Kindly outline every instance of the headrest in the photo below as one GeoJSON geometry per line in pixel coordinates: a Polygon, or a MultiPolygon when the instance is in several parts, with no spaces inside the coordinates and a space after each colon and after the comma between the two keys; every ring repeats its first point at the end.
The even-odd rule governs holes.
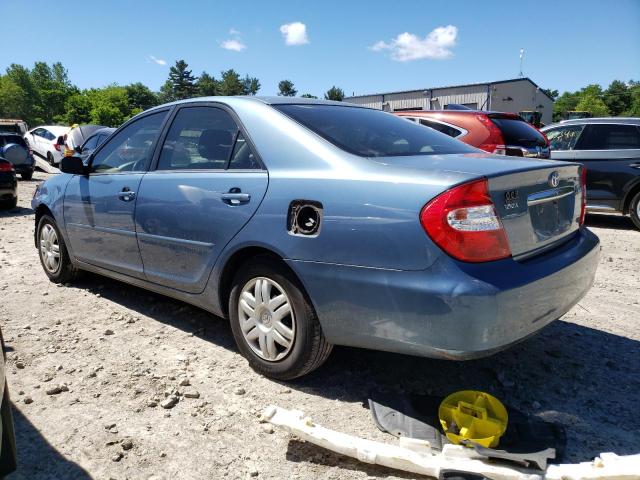
{"type": "Polygon", "coordinates": [[[227,158],[232,144],[232,132],[228,130],[210,129],[203,131],[199,137],[198,150],[201,156],[209,160],[219,160],[227,158]]]}

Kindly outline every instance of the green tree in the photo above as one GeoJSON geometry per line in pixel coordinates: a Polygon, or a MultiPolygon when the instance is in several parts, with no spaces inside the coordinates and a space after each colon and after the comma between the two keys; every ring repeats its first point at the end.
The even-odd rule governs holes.
{"type": "Polygon", "coordinates": [[[77,93],[70,96],[65,103],[65,109],[64,122],[70,125],[75,123],[82,124],[91,122],[92,117],[91,113],[93,106],[91,99],[85,92],[81,93],[77,93]]]}
{"type": "Polygon", "coordinates": [[[255,77],[250,77],[246,74],[245,77],[242,81],[244,93],[244,95],[256,95],[261,87],[259,80],[255,77]]]}
{"type": "Polygon", "coordinates": [[[11,64],[6,71],[6,77],[18,86],[23,94],[20,98],[19,105],[16,111],[17,118],[24,119],[29,125],[43,123],[43,119],[39,118],[37,111],[37,105],[39,98],[32,80],[29,69],[21,65],[15,64],[11,64]]]}
{"type": "Polygon", "coordinates": [[[608,108],[602,99],[592,93],[588,93],[581,96],[580,100],[576,106],[576,111],[585,111],[590,112],[593,116],[598,117],[608,116],[609,114],[608,108]]]}
{"type": "Polygon", "coordinates": [[[317,99],[318,97],[308,93],[304,93],[306,94],[301,95],[301,98],[304,98],[317,99]]]}
{"type": "Polygon", "coordinates": [[[219,83],[214,77],[203,71],[196,83],[197,93],[198,96],[214,96],[219,95],[219,83]]]}
{"type": "Polygon", "coordinates": [[[624,82],[618,80],[614,80],[603,94],[603,99],[611,115],[618,116],[627,110],[631,104],[632,100],[632,95],[631,91],[624,82]]]}
{"type": "Polygon", "coordinates": [[[148,87],[141,83],[137,82],[124,87],[127,95],[130,109],[133,110],[143,111],[153,107],[159,104],[159,99],[157,94],[151,91],[148,87]]]}
{"type": "Polygon", "coordinates": [[[324,97],[327,101],[328,100],[342,101],[345,95],[344,96],[344,92],[342,89],[335,86],[333,86],[325,93],[324,97]]]}
{"type": "Polygon", "coordinates": [[[577,105],[580,100],[580,96],[578,92],[565,92],[558,97],[553,106],[553,121],[558,121],[565,117],[566,112],[575,111],[577,105]]]}
{"type": "Polygon", "coordinates": [[[629,83],[629,88],[631,96],[630,104],[628,108],[623,113],[624,116],[640,117],[640,83],[632,80],[629,83]]]}
{"type": "Polygon", "coordinates": [[[161,95],[164,102],[186,99],[195,96],[197,92],[196,83],[195,85],[196,77],[192,76],[192,71],[188,69],[188,64],[183,60],[178,60],[170,69],[168,79],[161,88],[161,95]]]}
{"type": "Polygon", "coordinates": [[[59,119],[64,116],[65,110],[65,103],[68,97],[78,90],[70,84],[66,69],[58,62],[51,67],[45,62],[35,62],[34,66],[30,74],[32,82],[35,88],[37,100],[36,111],[45,123],[50,123],[59,119]]]}
{"type": "Polygon", "coordinates": [[[23,110],[26,100],[27,95],[22,88],[15,83],[11,78],[5,75],[6,76],[0,76],[0,117],[7,118],[20,118],[24,119],[23,110]]]}
{"type": "Polygon", "coordinates": [[[543,92],[553,100],[555,101],[559,95],[559,94],[558,90],[545,89],[543,88],[541,89],[539,89],[543,92]]]}
{"type": "Polygon", "coordinates": [[[221,80],[219,84],[219,89],[220,95],[231,96],[246,95],[246,89],[245,84],[241,80],[239,75],[234,69],[230,69],[221,73],[221,80]]]}
{"type": "Polygon", "coordinates": [[[297,91],[294,87],[294,83],[289,80],[281,80],[278,85],[279,93],[278,91],[278,96],[294,97],[297,95],[297,91]]]}

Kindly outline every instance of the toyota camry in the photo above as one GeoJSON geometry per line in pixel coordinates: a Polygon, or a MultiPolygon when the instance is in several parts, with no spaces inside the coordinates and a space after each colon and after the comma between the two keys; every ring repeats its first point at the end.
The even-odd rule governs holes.
{"type": "Polygon", "coordinates": [[[62,174],[51,177],[38,188],[31,203],[36,212],[35,242],[44,272],[54,283],[70,282],[79,270],[87,270],[188,302],[229,320],[239,350],[259,373],[279,379],[291,379],[312,371],[324,362],[336,344],[448,359],[468,359],[488,355],[524,339],[567,312],[584,296],[593,282],[599,255],[599,239],[585,227],[585,171],[579,164],[490,155],[438,132],[384,112],[338,102],[291,98],[215,97],[188,100],[160,106],[139,114],[118,129],[83,163],[79,157],[63,158],[62,174]]]}

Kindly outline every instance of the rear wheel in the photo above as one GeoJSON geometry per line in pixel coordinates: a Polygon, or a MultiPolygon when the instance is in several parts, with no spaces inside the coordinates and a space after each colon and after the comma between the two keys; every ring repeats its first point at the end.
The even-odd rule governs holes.
{"type": "Polygon", "coordinates": [[[38,229],[37,242],[40,260],[43,268],[50,280],[56,283],[65,283],[74,279],[77,274],[77,270],[72,264],[63,238],[53,218],[49,215],[43,215],[38,224],[38,229]]]}
{"type": "Polygon", "coordinates": [[[640,230],[640,191],[635,194],[631,201],[629,212],[632,220],[636,227],[640,230]]]}
{"type": "Polygon", "coordinates": [[[14,198],[10,200],[0,202],[0,209],[4,209],[9,210],[14,209],[17,205],[17,197],[14,198]]]}
{"type": "Polygon", "coordinates": [[[32,179],[33,175],[33,171],[26,171],[21,174],[22,179],[27,181],[32,179]]]}
{"type": "Polygon", "coordinates": [[[266,256],[260,256],[254,258],[242,266],[235,276],[229,302],[229,313],[232,331],[238,348],[254,370],[263,375],[280,380],[287,380],[302,376],[317,368],[329,357],[332,347],[326,340],[314,310],[297,278],[279,260],[266,256]]]}

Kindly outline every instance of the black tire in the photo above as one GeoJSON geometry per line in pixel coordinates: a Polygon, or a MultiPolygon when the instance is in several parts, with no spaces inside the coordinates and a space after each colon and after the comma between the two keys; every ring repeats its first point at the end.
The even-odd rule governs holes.
{"type": "Polygon", "coordinates": [[[630,216],[632,220],[636,227],[636,228],[640,229],[640,191],[635,194],[630,203],[629,210],[630,216]]]}
{"type": "Polygon", "coordinates": [[[0,478],[14,471],[17,467],[17,452],[16,447],[14,426],[10,402],[8,387],[5,381],[5,386],[4,395],[0,409],[0,414],[2,425],[2,434],[0,456],[0,478]]]}
{"type": "Polygon", "coordinates": [[[290,380],[304,375],[316,369],[329,357],[332,347],[325,338],[316,314],[301,284],[292,272],[279,260],[269,256],[256,256],[241,266],[235,276],[229,301],[229,317],[235,341],[241,353],[248,361],[251,367],[260,374],[279,380],[290,380]],[[285,357],[276,361],[265,360],[254,352],[245,338],[240,325],[240,318],[238,309],[240,296],[245,285],[259,277],[263,277],[275,282],[281,287],[288,298],[295,317],[293,344],[285,357]]]}
{"type": "Polygon", "coordinates": [[[55,167],[55,164],[53,156],[51,153],[52,152],[47,152],[47,156],[46,157],[48,162],[50,166],[55,167]]]}
{"type": "Polygon", "coordinates": [[[53,218],[49,215],[43,215],[38,223],[37,230],[37,239],[36,244],[38,248],[38,253],[42,267],[46,274],[53,283],[66,283],[74,280],[77,276],[78,272],[76,268],[71,262],[64,239],[53,218]],[[45,263],[41,248],[41,236],[46,225],[51,226],[55,231],[57,239],[59,258],[57,268],[51,270],[45,263]]]}
{"type": "Polygon", "coordinates": [[[21,173],[21,178],[24,180],[28,181],[32,179],[33,175],[33,171],[28,171],[21,173]]]}
{"type": "Polygon", "coordinates": [[[7,210],[11,210],[17,207],[17,197],[16,197],[12,199],[12,200],[0,202],[0,209],[7,210]]]}

